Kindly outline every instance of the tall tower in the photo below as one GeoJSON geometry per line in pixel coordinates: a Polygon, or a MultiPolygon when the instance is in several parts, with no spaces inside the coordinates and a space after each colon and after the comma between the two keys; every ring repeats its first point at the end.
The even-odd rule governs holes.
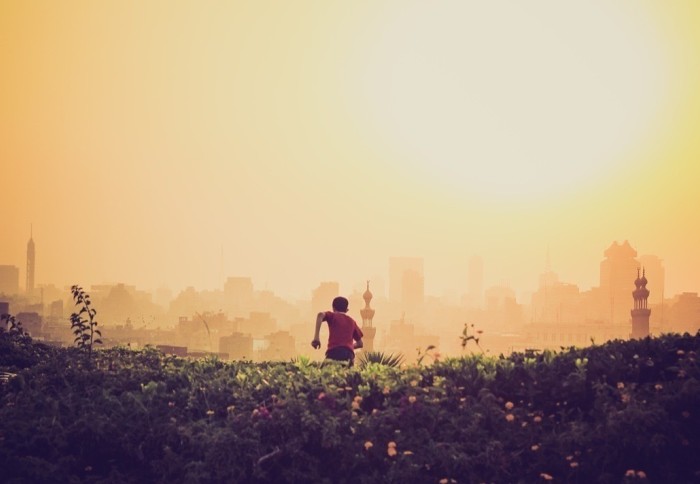
{"type": "Polygon", "coordinates": [[[600,291],[601,295],[599,311],[603,321],[616,325],[620,325],[628,323],[629,274],[633,274],[640,264],[637,258],[637,251],[631,247],[628,241],[624,241],[621,245],[615,242],[604,252],[605,258],[600,264],[600,291]]]}
{"type": "Polygon", "coordinates": [[[639,268],[637,271],[637,278],[635,281],[636,290],[632,293],[634,300],[634,309],[631,310],[632,322],[632,329],[631,338],[638,339],[649,336],[649,322],[651,310],[647,308],[647,302],[650,292],[646,287],[648,282],[645,276],[645,271],[643,270],[641,279],[639,276],[639,268]]]}
{"type": "Polygon", "coordinates": [[[365,302],[365,307],[360,311],[362,319],[362,327],[364,347],[365,351],[374,351],[373,343],[376,332],[376,328],[373,327],[373,318],[375,314],[375,310],[370,307],[370,303],[374,295],[369,290],[369,281],[367,281],[367,289],[363,294],[363,298],[365,302]]]}
{"type": "Polygon", "coordinates": [[[30,239],[27,245],[26,279],[26,290],[27,296],[31,297],[34,291],[35,283],[35,247],[33,239],[33,229],[30,225],[30,239]]]}

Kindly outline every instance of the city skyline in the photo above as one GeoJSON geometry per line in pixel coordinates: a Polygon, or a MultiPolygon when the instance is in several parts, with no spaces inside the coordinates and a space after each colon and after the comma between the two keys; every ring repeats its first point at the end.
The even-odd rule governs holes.
{"type": "Polygon", "coordinates": [[[267,287],[288,298],[304,296],[321,281],[338,281],[344,293],[368,279],[388,281],[389,257],[422,257],[425,295],[467,292],[470,257],[483,258],[484,287],[507,283],[521,294],[535,291],[549,249],[552,267],[561,280],[577,284],[583,290],[597,286],[601,254],[613,241],[629,240],[640,255],[654,254],[663,260],[667,293],[700,292],[700,228],[695,222],[700,201],[700,140],[696,133],[700,120],[700,5],[688,0],[664,4],[596,1],[576,6],[545,2],[507,7],[479,2],[341,4],[301,2],[269,8],[262,1],[202,6],[193,2],[139,5],[108,1],[89,6],[77,1],[36,5],[14,0],[0,3],[0,65],[0,155],[5,183],[0,264],[20,267],[20,284],[25,284],[26,246],[31,224],[36,245],[35,284],[85,285],[123,282],[150,289],[221,289],[227,275],[252,277],[256,287],[267,287]]]}
{"type": "MultiPolygon", "coordinates": [[[[521,289],[503,281],[484,285],[483,259],[475,254],[469,258],[468,269],[460,291],[449,290],[439,294],[425,292],[424,258],[420,257],[389,257],[386,273],[375,276],[375,290],[389,302],[400,305],[411,314],[414,309],[423,305],[425,296],[438,297],[445,301],[469,307],[480,307],[485,303],[484,296],[487,291],[500,288],[512,291],[519,303],[529,304],[531,298],[536,299],[538,291],[547,286],[560,285],[575,287],[577,291],[601,289],[605,292],[612,291],[622,302],[617,311],[622,317],[626,317],[627,284],[630,273],[649,270],[655,288],[653,301],[660,304],[665,298],[686,294],[698,294],[691,291],[683,290],[676,293],[667,292],[667,284],[663,259],[654,254],[639,254],[626,239],[622,242],[615,241],[602,252],[603,257],[599,262],[598,283],[586,288],[573,281],[563,280],[551,266],[550,251],[547,247],[545,265],[537,275],[535,289],[521,289]],[[614,268],[617,257],[622,259],[623,267],[614,268]]],[[[255,291],[265,290],[280,295],[287,300],[306,300],[307,295],[315,311],[320,311],[332,298],[341,294],[341,283],[337,280],[321,281],[297,297],[277,293],[266,284],[262,288],[250,275],[226,275],[219,287],[200,288],[190,285],[175,289],[162,285],[156,288],[138,287],[154,295],[165,290],[173,297],[188,290],[221,292],[224,298],[233,305],[248,306],[255,291]]],[[[8,264],[0,265],[0,287],[13,289],[0,291],[5,296],[24,296],[36,300],[34,280],[35,262],[35,246],[32,230],[26,251],[25,288],[19,282],[21,271],[19,267],[8,264]]],[[[136,287],[131,281],[102,281],[98,283],[80,284],[86,287],[103,287],[125,285],[136,287]]],[[[357,294],[369,280],[348,283],[342,294],[357,294]]],[[[48,281],[38,285],[38,289],[57,286],[54,281],[48,281]]],[[[423,314],[414,314],[415,319],[423,319],[423,314]]]]}

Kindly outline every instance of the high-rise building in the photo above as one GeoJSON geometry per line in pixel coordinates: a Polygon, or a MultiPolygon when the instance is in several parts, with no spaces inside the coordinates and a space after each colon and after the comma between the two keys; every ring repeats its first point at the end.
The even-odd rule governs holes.
{"type": "Polygon", "coordinates": [[[636,288],[632,293],[634,301],[634,308],[631,310],[632,324],[631,338],[636,339],[643,338],[649,336],[649,328],[650,310],[647,306],[647,302],[650,292],[646,287],[648,282],[644,272],[642,272],[642,278],[639,277],[639,269],[637,269],[637,278],[634,283],[636,288]]]}
{"type": "Polygon", "coordinates": [[[29,297],[33,294],[35,285],[35,245],[33,239],[33,230],[30,229],[30,240],[28,241],[27,248],[26,276],[26,292],[29,297]]]}
{"type": "Polygon", "coordinates": [[[415,257],[391,257],[389,260],[389,301],[393,312],[403,314],[406,319],[413,322],[420,321],[423,316],[424,302],[425,298],[424,281],[423,258],[415,257]]]}
{"type": "Polygon", "coordinates": [[[313,314],[326,311],[330,311],[332,306],[332,302],[334,298],[339,296],[339,283],[334,281],[330,281],[326,282],[321,282],[317,288],[312,291],[311,306],[313,314]]]}
{"type": "Polygon", "coordinates": [[[391,257],[389,260],[389,300],[393,303],[404,303],[408,297],[414,297],[420,299],[421,304],[424,298],[423,281],[424,276],[423,265],[423,258],[413,257],[391,257]],[[409,285],[408,291],[404,286],[405,284],[409,285]]]}
{"type": "Polygon", "coordinates": [[[364,349],[366,351],[374,351],[374,338],[376,334],[376,328],[373,327],[373,318],[375,314],[375,310],[371,308],[370,304],[373,296],[369,289],[369,281],[367,281],[367,288],[363,295],[363,298],[365,302],[365,307],[360,312],[362,319],[362,326],[364,349]]]}
{"type": "Polygon", "coordinates": [[[254,286],[251,278],[247,277],[228,277],[224,285],[224,291],[225,305],[227,309],[234,313],[243,315],[248,313],[252,307],[254,292],[254,286]]]}
{"type": "Polygon", "coordinates": [[[19,293],[19,267],[8,265],[0,265],[0,294],[7,296],[15,295],[19,293]]]}
{"type": "Polygon", "coordinates": [[[603,321],[614,324],[629,324],[629,278],[640,266],[636,258],[637,254],[636,250],[631,247],[628,241],[624,241],[621,245],[615,242],[604,252],[606,258],[600,264],[600,313],[603,321]]]}

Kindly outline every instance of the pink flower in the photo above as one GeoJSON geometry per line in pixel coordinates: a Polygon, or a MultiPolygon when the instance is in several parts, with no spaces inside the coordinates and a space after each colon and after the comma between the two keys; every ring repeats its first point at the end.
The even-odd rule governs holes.
{"type": "Polygon", "coordinates": [[[554,480],[552,479],[554,478],[550,475],[546,473],[540,473],[540,477],[545,480],[548,481],[554,480]]]}
{"type": "Polygon", "coordinates": [[[368,450],[373,447],[373,443],[370,441],[366,441],[364,444],[365,451],[366,450],[368,450]]]}
{"type": "Polygon", "coordinates": [[[514,404],[512,402],[508,401],[507,403],[506,401],[505,408],[508,410],[512,410],[514,408],[514,404]]]}
{"type": "Polygon", "coordinates": [[[641,479],[645,479],[647,477],[645,472],[640,470],[641,471],[637,471],[637,477],[641,479]]]}
{"type": "Polygon", "coordinates": [[[534,417],[533,420],[536,423],[541,423],[542,419],[542,417],[538,415],[534,417]]]}
{"type": "Polygon", "coordinates": [[[625,476],[626,477],[635,477],[635,471],[631,469],[630,469],[626,471],[625,476]]]}
{"type": "Polygon", "coordinates": [[[513,422],[515,419],[514,415],[512,414],[507,414],[505,417],[508,422],[513,422]]]}
{"type": "Polygon", "coordinates": [[[412,404],[416,402],[416,396],[412,395],[408,397],[408,402],[412,404]]]}

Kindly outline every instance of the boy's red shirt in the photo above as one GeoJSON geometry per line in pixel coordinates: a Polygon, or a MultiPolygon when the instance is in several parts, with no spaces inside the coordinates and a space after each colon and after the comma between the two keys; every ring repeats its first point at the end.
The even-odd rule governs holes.
{"type": "Polygon", "coordinates": [[[327,311],[325,312],[323,321],[328,322],[329,330],[328,350],[342,346],[354,350],[354,340],[358,340],[363,337],[363,333],[353,318],[344,313],[327,311]]]}

